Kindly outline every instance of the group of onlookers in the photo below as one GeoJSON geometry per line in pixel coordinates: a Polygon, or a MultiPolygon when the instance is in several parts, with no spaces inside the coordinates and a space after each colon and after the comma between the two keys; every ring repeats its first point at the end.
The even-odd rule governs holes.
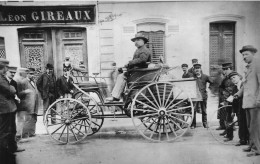
{"type": "Polygon", "coordinates": [[[239,141],[235,146],[246,145],[250,145],[246,148],[242,150],[246,152],[251,152],[246,156],[254,156],[260,154],[260,89],[260,58],[256,55],[257,49],[250,45],[241,47],[243,48],[240,51],[246,64],[244,79],[238,72],[233,71],[233,67],[232,63],[227,63],[223,64],[223,68],[224,78],[220,86],[220,109],[218,112],[218,117],[220,125],[216,130],[225,130],[219,135],[223,135],[226,139],[223,141],[227,142],[233,140],[234,124],[237,122],[234,122],[234,116],[236,115],[239,128],[238,133],[239,141]]]}
{"type": "MultiPolygon", "coordinates": [[[[9,61],[5,59],[0,58],[0,128],[0,162],[15,163],[13,156],[15,152],[23,151],[26,149],[18,148],[17,142],[26,138],[35,136],[37,117],[39,106],[39,98],[41,97],[43,101],[43,116],[44,116],[50,104],[51,104],[58,98],[72,97],[74,87],[72,78],[70,77],[70,73],[73,68],[65,62],[63,66],[63,75],[56,80],[53,70],[53,64],[46,64],[46,71],[36,79],[35,75],[36,71],[34,68],[20,68],[9,66],[9,61]]],[[[51,122],[53,125],[56,121],[55,116],[55,109],[50,112],[52,117],[51,122]]]]}
{"type": "MultiPolygon", "coordinates": [[[[233,140],[235,127],[233,126],[237,123],[239,127],[238,131],[239,141],[235,146],[246,145],[250,145],[246,148],[242,150],[246,152],[251,152],[246,156],[254,156],[260,154],[260,63],[260,57],[256,56],[257,49],[250,45],[241,47],[243,48],[240,51],[246,64],[245,76],[244,77],[237,72],[233,70],[234,67],[232,63],[227,62],[222,64],[222,72],[224,77],[221,82],[219,86],[219,108],[218,112],[219,126],[216,130],[225,130],[219,134],[225,137],[224,142],[228,142],[233,140]],[[235,116],[237,117],[237,121],[233,121],[235,116]]],[[[207,97],[206,84],[208,83],[212,84],[213,80],[208,76],[202,73],[201,68],[201,64],[198,64],[198,59],[192,59],[193,68],[188,69],[188,64],[182,64],[183,73],[182,78],[195,78],[202,97],[201,101],[194,102],[194,117],[191,126],[192,129],[196,127],[196,112],[201,110],[202,114],[202,122],[204,127],[208,127],[207,122],[207,97]]]]}

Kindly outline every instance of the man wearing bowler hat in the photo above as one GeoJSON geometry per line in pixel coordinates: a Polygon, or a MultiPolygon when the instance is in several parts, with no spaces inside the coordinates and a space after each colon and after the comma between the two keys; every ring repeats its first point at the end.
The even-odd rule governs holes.
{"type": "Polygon", "coordinates": [[[201,68],[201,64],[197,64],[199,63],[195,64],[194,63],[195,78],[199,89],[202,97],[202,101],[199,101],[195,103],[194,112],[194,116],[193,121],[191,127],[192,129],[196,127],[196,112],[198,108],[199,104],[201,106],[202,114],[202,121],[204,128],[208,128],[207,119],[207,93],[206,89],[207,83],[213,84],[213,80],[207,75],[203,74],[201,68]]]}
{"type": "Polygon", "coordinates": [[[259,155],[260,153],[260,92],[259,94],[260,88],[260,60],[259,56],[256,56],[257,49],[251,45],[246,45],[248,46],[243,46],[240,52],[242,55],[245,62],[246,63],[247,63],[246,67],[247,71],[246,70],[245,78],[242,89],[236,94],[235,93],[235,97],[243,97],[243,108],[246,110],[247,122],[249,133],[250,146],[247,148],[242,150],[249,152],[250,151],[252,152],[247,155],[250,156],[259,155]]]}
{"type": "MultiPolygon", "coordinates": [[[[147,62],[151,62],[151,52],[146,46],[147,41],[148,43],[148,39],[141,33],[137,33],[134,38],[130,39],[136,44],[134,45],[138,48],[137,49],[134,54],[133,59],[128,62],[124,67],[128,69],[139,68],[147,68],[148,66],[147,62]]],[[[112,91],[112,97],[109,97],[105,100],[110,101],[119,101],[122,93],[123,93],[126,83],[126,77],[123,72],[117,76],[117,77],[115,85],[112,91]]]]}
{"type": "MultiPolygon", "coordinates": [[[[36,83],[37,88],[40,93],[43,100],[43,119],[44,117],[46,112],[49,106],[50,105],[55,101],[56,97],[56,79],[54,75],[54,70],[53,65],[48,63],[46,66],[46,72],[41,75],[38,79],[36,83]]],[[[52,117],[55,117],[55,109],[52,109],[51,112],[52,117]]],[[[50,121],[53,123],[57,122],[56,121],[54,118],[50,121]]]]}

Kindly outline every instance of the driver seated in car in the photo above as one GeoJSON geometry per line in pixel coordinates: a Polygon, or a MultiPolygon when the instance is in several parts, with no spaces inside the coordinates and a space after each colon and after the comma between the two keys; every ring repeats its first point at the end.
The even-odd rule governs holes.
{"type": "MultiPolygon", "coordinates": [[[[151,62],[151,52],[146,46],[146,42],[147,44],[148,40],[143,34],[139,33],[137,33],[134,38],[131,39],[131,41],[135,42],[135,47],[136,45],[137,49],[134,54],[133,59],[127,63],[124,67],[128,69],[137,68],[148,68],[148,66],[147,62],[151,62]]],[[[106,98],[106,101],[119,101],[122,94],[126,85],[126,77],[123,72],[117,76],[116,82],[111,94],[112,94],[112,97],[110,97],[106,98]]]]}

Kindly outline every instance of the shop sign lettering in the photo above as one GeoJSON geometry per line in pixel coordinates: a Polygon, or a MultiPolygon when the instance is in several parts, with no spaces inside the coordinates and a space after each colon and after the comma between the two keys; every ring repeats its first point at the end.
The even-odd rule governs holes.
{"type": "Polygon", "coordinates": [[[64,6],[21,6],[1,6],[0,9],[0,25],[12,25],[41,24],[45,23],[50,24],[88,24],[95,23],[95,8],[94,4],[89,6],[76,6],[72,7],[64,6]]]}

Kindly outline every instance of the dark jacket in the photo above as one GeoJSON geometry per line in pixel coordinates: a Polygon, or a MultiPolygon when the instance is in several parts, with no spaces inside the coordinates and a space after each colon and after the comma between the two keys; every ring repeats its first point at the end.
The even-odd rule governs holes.
{"type": "Polygon", "coordinates": [[[59,97],[62,96],[66,95],[64,94],[66,93],[70,93],[71,89],[72,91],[74,87],[73,84],[73,80],[70,76],[68,82],[67,79],[65,76],[60,76],[62,77],[59,77],[56,83],[57,89],[57,93],[59,97]]]}
{"type": "Polygon", "coordinates": [[[148,66],[146,62],[151,62],[151,54],[152,54],[150,50],[145,46],[145,45],[141,47],[136,50],[133,57],[133,60],[129,61],[128,66],[130,68],[135,68],[133,67],[142,68],[147,68],[148,66]]]}
{"type": "Polygon", "coordinates": [[[0,114],[11,113],[11,112],[15,112],[17,108],[15,102],[14,98],[15,98],[16,91],[14,87],[10,85],[8,81],[4,75],[0,75],[0,114]]]}
{"type": "Polygon", "coordinates": [[[231,81],[228,77],[225,77],[221,83],[219,87],[220,91],[219,102],[223,102],[231,95],[232,95],[234,88],[236,87],[231,81]]]}
{"type": "Polygon", "coordinates": [[[42,99],[50,98],[49,97],[50,93],[51,94],[56,98],[56,80],[54,75],[51,76],[46,73],[43,73],[39,78],[36,83],[37,88],[40,93],[42,97],[42,99]],[[50,87],[51,84],[54,85],[53,89],[51,92],[50,87]]]}
{"type": "Polygon", "coordinates": [[[187,74],[183,73],[182,78],[191,78],[195,76],[191,73],[189,72],[185,73],[187,74]]]}
{"type": "Polygon", "coordinates": [[[206,89],[207,83],[213,84],[213,80],[207,75],[203,74],[201,74],[201,77],[197,77],[197,75],[195,78],[197,82],[197,84],[201,93],[202,97],[202,99],[207,99],[208,96],[207,93],[206,89]]]}
{"type": "MultiPolygon", "coordinates": [[[[232,105],[232,112],[235,113],[239,114],[239,112],[242,108],[242,106],[243,98],[241,97],[238,98],[233,100],[232,105]]],[[[243,86],[243,82],[240,87],[240,89],[236,88],[238,87],[236,85],[233,90],[232,95],[236,94],[243,86]]]]}

